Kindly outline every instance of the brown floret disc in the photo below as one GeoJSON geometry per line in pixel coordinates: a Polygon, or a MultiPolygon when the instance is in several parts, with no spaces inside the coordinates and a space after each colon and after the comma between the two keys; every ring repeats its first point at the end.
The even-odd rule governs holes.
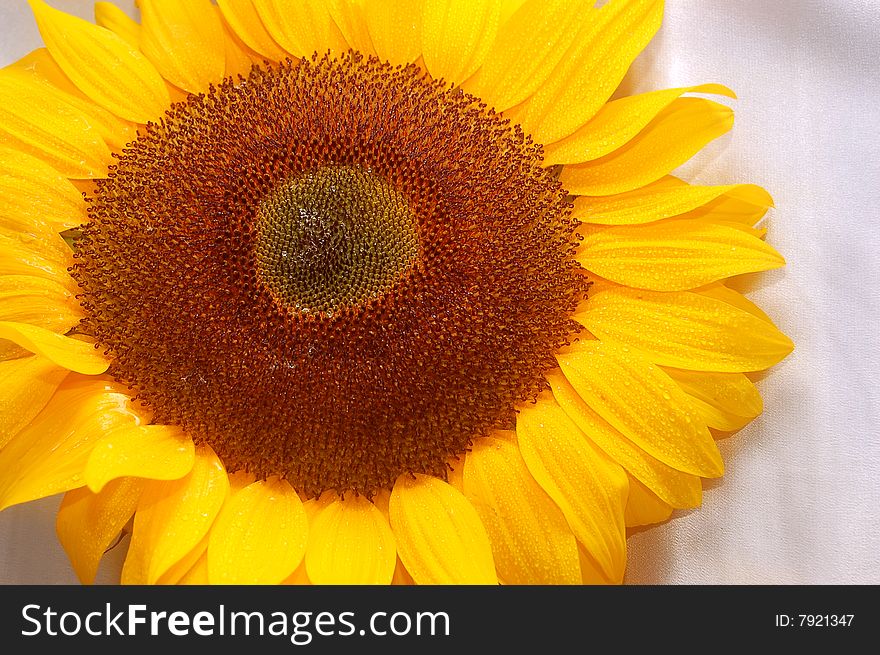
{"type": "Polygon", "coordinates": [[[474,438],[513,424],[515,404],[535,398],[555,352],[577,329],[570,317],[585,290],[574,256],[576,222],[558,181],[542,168],[541,148],[475,98],[433,80],[414,66],[396,67],[352,53],[262,68],[172,106],[161,122],[147,126],[88,197],[89,220],[76,244],[74,274],[87,315],[81,327],[113,356],[112,373],[152,407],[155,422],[177,424],[214,449],[230,471],[245,469],[260,477],[279,475],[310,496],[328,489],[372,494],[404,473],[446,474],[446,461],[464,452],[474,438]]]}

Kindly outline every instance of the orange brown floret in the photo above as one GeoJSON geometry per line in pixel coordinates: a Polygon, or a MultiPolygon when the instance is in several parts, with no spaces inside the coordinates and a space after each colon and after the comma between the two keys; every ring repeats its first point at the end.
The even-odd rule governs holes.
{"type": "Polygon", "coordinates": [[[514,405],[537,397],[556,351],[579,329],[569,317],[585,292],[585,279],[574,257],[577,223],[558,181],[542,167],[541,148],[470,95],[427,77],[414,66],[398,67],[351,54],[262,68],[174,105],[159,124],[149,124],[89,196],[89,219],[76,243],[75,276],[87,315],[80,327],[113,357],[112,375],[135,389],[159,423],[182,425],[197,442],[209,442],[230,471],[245,469],[260,477],[279,475],[311,497],[329,489],[371,494],[408,472],[446,477],[447,460],[464,452],[476,437],[513,426],[514,405]]]}

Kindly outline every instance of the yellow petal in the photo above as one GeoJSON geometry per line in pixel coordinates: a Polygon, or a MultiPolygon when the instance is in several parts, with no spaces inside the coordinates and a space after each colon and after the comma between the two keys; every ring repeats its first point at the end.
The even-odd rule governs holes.
{"type": "Polygon", "coordinates": [[[658,113],[681,95],[692,92],[723,95],[734,98],[735,94],[728,88],[716,83],[696,86],[655,91],[622,98],[605,104],[589,122],[569,136],[544,148],[545,165],[556,164],[576,164],[591,161],[604,156],[620,148],[641,132],[658,113]]]}
{"type": "Polygon", "coordinates": [[[536,482],[525,465],[516,444],[505,439],[489,437],[476,440],[471,451],[467,454],[464,467],[464,492],[478,513],[489,536],[499,580],[506,584],[579,584],[581,580],[576,541],[561,510],[536,482]]]}
{"type": "Polygon", "coordinates": [[[108,30],[49,7],[43,0],[29,0],[41,34],[48,49],[61,68],[80,90],[97,103],[122,118],[139,123],[146,123],[163,115],[169,104],[170,100],[161,76],[145,57],[122,38],[108,30]]]}
{"type": "Polygon", "coordinates": [[[86,375],[95,375],[105,372],[110,362],[101,351],[95,349],[94,345],[58,334],[43,328],[22,323],[0,322],[0,339],[7,339],[33,353],[47,358],[59,366],[86,375]]]}
{"type": "Polygon", "coordinates": [[[666,293],[636,290],[620,287],[607,290],[590,297],[583,313],[575,315],[576,319],[598,338],[628,345],[645,353],[655,364],[700,371],[733,372],[757,371],[771,367],[787,356],[793,348],[792,342],[771,324],[720,300],[691,292],[666,293]]]}
{"type": "Polygon", "coordinates": [[[164,78],[176,86],[191,93],[199,93],[207,90],[210,84],[218,84],[225,74],[225,60],[223,27],[219,16],[209,0],[140,0],[141,22],[140,49],[164,78]]]}
{"type": "Polygon", "coordinates": [[[702,371],[685,371],[675,368],[665,368],[666,374],[673,379],[684,392],[705,404],[718,410],[729,423],[717,426],[710,422],[709,425],[720,430],[735,430],[745,424],[731,426],[737,422],[725,416],[729,414],[741,417],[747,422],[759,415],[764,410],[764,404],[753,382],[741,373],[709,373],[702,371]]]}
{"type": "Polygon", "coordinates": [[[28,72],[50,83],[57,89],[71,95],[75,95],[87,101],[89,100],[64,73],[52,57],[47,48],[43,47],[33,50],[5,68],[6,71],[15,70],[28,72]]]}
{"type": "Polygon", "coordinates": [[[60,92],[44,94],[39,86],[22,82],[20,77],[3,70],[0,74],[0,146],[22,150],[42,160],[67,177],[76,178],[104,177],[107,166],[113,163],[110,151],[97,130],[93,128],[87,116],[70,103],[64,102],[60,92]]]}
{"type": "Polygon", "coordinates": [[[55,282],[71,290],[78,290],[77,285],[70,276],[67,269],[73,264],[72,252],[58,234],[52,239],[36,239],[23,234],[12,238],[0,231],[0,275],[31,276],[55,282]],[[66,249],[67,253],[61,253],[56,244],[66,249]]]}
{"type": "Polygon", "coordinates": [[[291,3],[286,0],[253,0],[254,5],[269,34],[282,48],[295,57],[310,57],[315,53],[322,55],[328,50],[335,53],[344,52],[349,48],[342,34],[330,15],[326,0],[317,0],[291,3]]]}
{"type": "Polygon", "coordinates": [[[702,477],[720,477],[724,471],[721,456],[708,430],[679,387],[659,368],[626,347],[600,341],[584,341],[577,344],[577,349],[557,356],[562,372],[583,400],[600,416],[647,452],[672,467],[702,477]]]}
{"type": "Polygon", "coordinates": [[[205,534],[201,540],[180,559],[163,573],[155,582],[156,585],[174,585],[181,584],[181,580],[186,577],[196,564],[201,560],[206,558],[209,536],[209,534],[205,534]]]}
{"type": "Polygon", "coordinates": [[[83,316],[83,311],[70,290],[52,280],[30,276],[6,275],[0,277],[0,322],[25,323],[63,334],[78,324],[83,316]]]}
{"type": "Polygon", "coordinates": [[[251,0],[218,0],[218,5],[223,17],[229,26],[247,46],[256,52],[272,61],[282,61],[287,58],[287,54],[270,36],[258,14],[251,0]]]}
{"type": "Polygon", "coordinates": [[[401,475],[392,489],[389,505],[390,523],[395,536],[400,559],[417,584],[497,584],[489,538],[476,511],[463,494],[447,483],[428,475],[401,475]]]}
{"type": "Polygon", "coordinates": [[[677,508],[692,508],[700,505],[702,490],[699,477],[676,470],[650,455],[613,427],[586,404],[560,371],[552,371],[546,375],[557,403],[584,433],[612,459],[622,465],[631,476],[639,480],[665,501],[677,508]]]}
{"type": "Polygon", "coordinates": [[[636,137],[614,152],[588,163],[564,167],[560,176],[561,183],[569,193],[577,195],[604,196],[626,192],[646,185],[659,179],[688,160],[708,143],[728,131],[733,126],[733,111],[726,106],[701,98],[679,98],[663,110],[636,137]]]}
{"type": "Polygon", "coordinates": [[[671,220],[650,225],[616,226],[598,230],[586,236],[578,249],[577,259],[586,269],[612,281],[632,287],[662,291],[679,291],[692,289],[736,275],[779,268],[785,265],[785,260],[770,246],[752,234],[735,227],[690,220],[671,220]]]}
{"type": "Polygon", "coordinates": [[[122,38],[133,48],[139,48],[141,26],[121,9],[111,2],[96,2],[94,10],[96,24],[110,30],[122,38]]]}
{"type": "Polygon", "coordinates": [[[393,576],[397,559],[395,539],[387,520],[376,506],[361,496],[351,496],[341,500],[333,500],[320,509],[310,525],[308,543],[305,556],[306,571],[313,584],[389,584],[393,576]]]}
{"type": "Polygon", "coordinates": [[[414,0],[402,3],[397,0],[366,0],[364,7],[364,17],[372,43],[379,58],[394,63],[407,63],[416,61],[421,54],[422,42],[422,16],[424,9],[422,0],[414,0]]]}
{"type": "Polygon", "coordinates": [[[634,478],[630,477],[629,493],[626,506],[625,515],[626,527],[633,527],[653,524],[663,522],[671,516],[674,507],[665,502],[647,487],[634,478]]]}
{"type": "Polygon", "coordinates": [[[46,225],[60,231],[85,223],[87,219],[86,206],[81,194],[68,179],[41,159],[16,150],[0,149],[0,226],[15,230],[26,230],[34,226],[46,225]]]}
{"type": "Polygon", "coordinates": [[[624,516],[628,485],[627,476],[623,469],[589,441],[583,433],[551,397],[540,397],[536,404],[523,407],[517,416],[516,431],[522,457],[533,477],[561,509],[577,539],[597,562],[610,580],[622,581],[626,565],[626,550],[624,516]]]}
{"type": "Polygon", "coordinates": [[[136,512],[131,542],[122,573],[122,584],[154,584],[167,571],[195,548],[206,535],[225,500],[229,489],[229,481],[223,465],[209,446],[201,445],[196,448],[194,466],[188,475],[176,481],[148,481],[136,512]]]}
{"type": "Polygon", "coordinates": [[[501,4],[498,0],[484,0],[477,2],[470,0],[424,0],[424,9],[422,19],[422,52],[425,65],[430,74],[436,79],[459,85],[472,75],[482,64],[489,53],[496,36],[499,25],[501,4]]]}
{"type": "Polygon", "coordinates": [[[774,324],[771,318],[758,306],[740,293],[721,284],[715,284],[696,291],[701,295],[717,299],[747,312],[772,325],[774,324]]]}
{"type": "MultiPolygon", "coordinates": [[[[232,78],[247,77],[255,63],[263,63],[257,54],[251,50],[246,45],[225,22],[221,20],[222,25],[225,63],[225,75],[232,78]]],[[[219,9],[215,8],[215,12],[220,17],[219,9]]]]}
{"type": "Polygon", "coordinates": [[[613,580],[609,579],[599,564],[584,548],[581,544],[578,544],[578,551],[582,580],[582,584],[587,585],[602,585],[621,584],[622,580],[613,580]]]}
{"type": "Polygon", "coordinates": [[[191,567],[180,579],[177,584],[184,585],[199,585],[203,586],[209,584],[207,558],[207,551],[203,551],[195,563],[191,567]]]}
{"type": "Polygon", "coordinates": [[[111,546],[134,512],[143,488],[143,481],[130,478],[122,478],[111,483],[97,494],[84,487],[67,492],[58,511],[56,519],[56,530],[60,543],[65,550],[79,579],[82,584],[92,584],[105,551],[111,546]]]}
{"type": "Polygon", "coordinates": [[[549,77],[527,101],[509,113],[510,117],[539,143],[553,143],[571,134],[590,120],[612,94],[624,76],[631,63],[651,39],[661,24],[663,9],[663,0],[613,0],[601,8],[594,17],[587,16],[573,43],[549,77]]]}
{"type": "Polygon", "coordinates": [[[72,85],[66,82],[64,90],[58,87],[52,80],[64,75],[46,49],[40,49],[29,58],[33,63],[29,66],[15,66],[4,69],[0,75],[16,85],[21,94],[24,90],[28,96],[42,96],[43,103],[72,108],[76,110],[87,120],[89,133],[96,133],[113,150],[120,150],[130,141],[136,137],[135,125],[129,121],[124,120],[92,102],[74,87],[67,91],[72,85]],[[53,73],[49,72],[50,67],[57,70],[53,73]]]}
{"type": "Polygon", "coordinates": [[[208,570],[210,584],[278,584],[294,572],[304,557],[308,535],[308,520],[300,498],[287,481],[276,479],[254,482],[231,496],[220,512],[210,534],[208,549],[208,570]]]}
{"type": "MultiPolygon", "coordinates": [[[[772,204],[772,199],[762,188],[752,185],[697,186],[685,184],[673,177],[667,176],[652,184],[637,190],[610,196],[585,196],[574,199],[573,215],[587,223],[614,225],[632,225],[648,223],[676,216],[708,218],[709,211],[700,212],[698,216],[689,214],[700,208],[712,204],[707,210],[711,210],[722,205],[716,199],[739,200],[742,205],[765,208],[772,204]]],[[[723,210],[713,215],[722,220],[730,220],[731,213],[723,210]]]]}
{"type": "Polygon", "coordinates": [[[143,420],[133,409],[131,398],[112,384],[71,375],[59,387],[44,409],[0,451],[0,509],[79,487],[84,484],[83,473],[89,454],[96,443],[109,432],[126,428],[143,420]]]}
{"type": "Polygon", "coordinates": [[[29,232],[11,232],[4,230],[0,230],[0,247],[4,250],[4,254],[8,257],[30,253],[40,255],[64,267],[65,271],[64,279],[56,280],[60,285],[72,280],[66,270],[73,264],[73,252],[61,235],[50,228],[36,226],[29,232]]]}
{"type": "MultiPolygon", "coordinates": [[[[340,31],[345,41],[350,48],[367,56],[376,54],[366,21],[366,0],[326,0],[328,10],[334,22],[340,31]]],[[[418,5],[418,1],[399,4],[400,12],[404,14],[410,11],[407,7],[411,5],[418,5]]],[[[406,38],[406,34],[401,34],[401,38],[406,38]]]]}
{"type": "Polygon", "coordinates": [[[59,367],[46,358],[35,356],[24,357],[0,362],[0,450],[15,435],[33,420],[46,405],[68,373],[66,369],[59,367]]]}
{"type": "Polygon", "coordinates": [[[111,480],[126,476],[162,480],[172,480],[181,478],[191,470],[194,462],[194,446],[192,440],[179,427],[164,425],[132,426],[127,430],[120,430],[100,440],[95,446],[85,467],[84,480],[91,490],[97,493],[111,480]]]}
{"type": "Polygon", "coordinates": [[[524,101],[545,83],[578,35],[579,27],[593,21],[598,14],[592,9],[593,1],[587,0],[527,0],[503,24],[482,68],[468,85],[470,90],[497,111],[504,111],[524,101]]]}

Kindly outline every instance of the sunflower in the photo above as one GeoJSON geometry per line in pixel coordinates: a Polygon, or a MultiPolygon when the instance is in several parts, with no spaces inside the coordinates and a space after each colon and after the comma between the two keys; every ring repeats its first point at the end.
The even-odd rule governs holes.
{"type": "Polygon", "coordinates": [[[784,359],[793,346],[760,309],[726,283],[727,279],[784,265],[756,225],[772,203],[764,189],[748,184],[693,186],[669,173],[733,125],[732,109],[710,98],[735,95],[717,83],[614,97],[628,66],[661,26],[662,0],[561,1],[383,0],[140,0],[140,24],[109,2],[95,4],[96,25],[29,0],[45,45],[0,72],[0,509],[63,492],[56,531],[82,583],[92,582],[103,554],[124,532],[130,535],[122,583],[620,583],[625,572],[627,528],[660,522],[701,502],[701,480],[724,473],[716,439],[742,427],[763,410],[752,376],[784,359]]]}

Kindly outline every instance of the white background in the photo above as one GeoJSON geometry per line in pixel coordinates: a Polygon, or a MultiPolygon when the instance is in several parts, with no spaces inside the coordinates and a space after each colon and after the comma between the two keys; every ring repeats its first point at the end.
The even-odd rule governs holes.
{"type": "MultiPolygon", "coordinates": [[[[736,127],[679,172],[690,181],[711,184],[744,181],[764,185],[775,197],[777,208],[768,215],[769,240],[788,260],[787,268],[741,281],[743,287],[796,343],[795,353],[758,383],[765,399],[765,415],[721,444],[728,471],[721,481],[708,484],[702,509],[677,514],[664,525],[639,532],[630,538],[627,582],[689,584],[880,583],[880,349],[877,335],[880,322],[880,62],[880,0],[667,0],[666,18],[658,36],[635,65],[625,85],[627,92],[721,81],[738,92],[736,127]]],[[[54,513],[59,501],[55,498],[8,509],[0,515],[0,583],[70,583],[76,581],[54,535],[54,513]]],[[[0,0],[0,65],[7,64],[41,44],[25,1],[0,0]]],[[[91,1],[53,0],[49,4],[91,18],[91,1]]],[[[98,580],[108,582],[118,573],[123,547],[110,555],[98,580]]]]}

